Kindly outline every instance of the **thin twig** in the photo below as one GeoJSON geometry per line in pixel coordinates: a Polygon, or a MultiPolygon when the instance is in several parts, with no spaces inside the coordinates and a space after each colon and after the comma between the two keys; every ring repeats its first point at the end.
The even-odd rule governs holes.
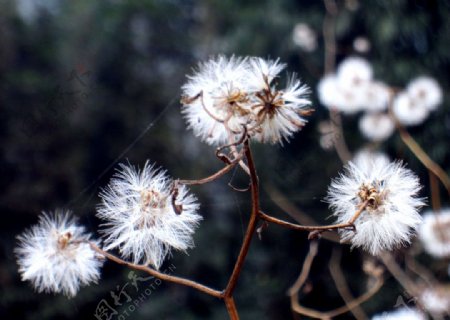
{"type": "Polygon", "coordinates": [[[234,300],[232,296],[229,297],[225,296],[224,299],[225,303],[229,316],[230,319],[233,320],[238,320],[239,318],[239,316],[235,304],[234,300]]]}
{"type": "Polygon", "coordinates": [[[430,183],[431,193],[431,200],[433,212],[440,212],[441,206],[440,194],[439,187],[439,182],[435,174],[428,170],[430,183]]]}
{"type": "MultiPolygon", "coordinates": [[[[329,267],[330,273],[332,277],[335,284],[336,288],[344,301],[347,307],[349,306],[352,301],[354,301],[354,298],[350,290],[347,282],[340,266],[342,254],[341,248],[334,247],[333,250],[332,256],[330,260],[329,267]]],[[[361,320],[369,319],[366,314],[360,306],[356,306],[353,308],[349,308],[349,309],[356,319],[361,320]]]]}
{"type": "Polygon", "coordinates": [[[414,282],[401,268],[395,260],[394,256],[390,253],[384,253],[379,256],[381,260],[388,270],[392,275],[409,294],[414,297],[417,297],[419,293],[419,288],[414,282]]]}
{"type": "Polygon", "coordinates": [[[310,250],[303,264],[302,270],[295,284],[289,289],[288,294],[290,295],[291,309],[298,314],[320,319],[330,319],[339,315],[347,312],[367,301],[380,290],[384,282],[383,277],[380,275],[375,276],[375,282],[369,290],[357,298],[351,301],[347,304],[343,306],[327,312],[323,312],[302,306],[298,301],[299,297],[299,292],[308,278],[311,267],[314,259],[317,254],[317,242],[310,242],[310,250]]]}
{"type": "Polygon", "coordinates": [[[361,214],[365,209],[368,204],[369,200],[364,201],[360,207],[355,213],[351,219],[346,223],[342,223],[338,224],[321,226],[306,226],[288,222],[271,216],[261,211],[259,213],[260,218],[268,222],[280,225],[281,226],[295,230],[302,231],[316,232],[320,233],[326,231],[328,231],[345,228],[354,228],[354,223],[361,214]]]}
{"type": "Polygon", "coordinates": [[[253,235],[255,231],[258,220],[259,212],[259,188],[258,179],[254,162],[248,139],[244,141],[244,151],[246,159],[247,159],[250,176],[252,205],[250,217],[247,228],[241,248],[232,273],[230,277],[224,293],[225,297],[231,297],[235,288],[246,257],[248,252],[253,235]]]}
{"type": "MultiPolygon", "coordinates": [[[[299,209],[285,196],[275,187],[273,185],[265,186],[265,190],[269,195],[272,201],[286,213],[298,222],[304,225],[318,225],[318,223],[308,215],[299,209]]],[[[339,237],[334,233],[326,233],[322,235],[324,239],[338,243],[340,242],[339,237]]]]}
{"type": "Polygon", "coordinates": [[[394,119],[402,140],[408,147],[422,164],[430,171],[437,176],[444,186],[450,197],[450,179],[446,172],[435,162],[431,159],[428,155],[413,138],[403,126],[399,122],[391,111],[391,114],[394,119]]]}
{"type": "Polygon", "coordinates": [[[241,161],[243,156],[241,153],[237,158],[232,160],[229,164],[215,173],[205,178],[196,180],[179,180],[180,185],[181,184],[188,185],[199,185],[203,184],[208,183],[217,179],[227,173],[241,161]]]}
{"type": "Polygon", "coordinates": [[[89,243],[92,249],[96,252],[110,260],[119,264],[124,265],[132,269],[139,270],[147,273],[153,276],[162,280],[190,287],[214,297],[221,299],[223,299],[223,291],[216,290],[191,280],[175,276],[173,276],[160,272],[145,265],[140,265],[128,262],[101,249],[97,245],[90,241],[89,243]]]}

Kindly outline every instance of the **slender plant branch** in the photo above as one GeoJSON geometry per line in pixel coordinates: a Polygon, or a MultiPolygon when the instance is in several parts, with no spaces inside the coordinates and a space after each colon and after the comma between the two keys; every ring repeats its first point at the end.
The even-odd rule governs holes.
{"type": "Polygon", "coordinates": [[[391,111],[391,115],[395,121],[398,132],[399,131],[401,139],[422,164],[430,171],[435,174],[442,183],[450,196],[450,179],[446,172],[435,162],[431,159],[428,155],[401,124],[399,122],[391,111]]]}
{"type": "MultiPolygon", "coordinates": [[[[340,265],[342,256],[342,251],[340,247],[334,247],[333,250],[329,265],[329,270],[335,284],[337,290],[348,308],[351,302],[355,300],[351,292],[340,265]]],[[[368,319],[367,315],[364,311],[360,306],[356,306],[353,308],[349,308],[350,312],[354,315],[355,319],[360,320],[364,320],[368,319]]]]}
{"type": "Polygon", "coordinates": [[[244,151],[248,164],[251,182],[251,191],[252,205],[250,217],[248,225],[241,248],[240,252],[235,264],[234,268],[227,285],[224,293],[225,297],[231,297],[236,286],[237,282],[239,276],[249,249],[252,238],[255,231],[258,220],[259,210],[259,186],[258,179],[254,162],[248,139],[244,141],[244,151]]]}
{"type": "Polygon", "coordinates": [[[224,299],[225,303],[229,316],[231,320],[238,320],[239,318],[239,316],[235,304],[234,300],[232,296],[228,297],[229,296],[224,296],[224,299]]]}
{"type": "MultiPolygon", "coordinates": [[[[336,42],[335,27],[336,17],[339,12],[335,0],[324,0],[324,4],[326,11],[323,23],[323,34],[325,51],[324,58],[324,74],[328,74],[334,71],[336,63],[336,53],[337,49],[336,42]]],[[[333,128],[334,135],[333,142],[336,152],[343,163],[348,162],[352,157],[345,141],[341,117],[338,111],[330,109],[330,118],[333,128]]]]}
{"type": "Polygon", "coordinates": [[[439,182],[435,174],[429,170],[428,169],[431,192],[431,198],[432,208],[435,213],[439,212],[441,208],[440,194],[439,187],[439,182]]]}
{"type": "Polygon", "coordinates": [[[181,184],[188,185],[199,185],[208,183],[213,181],[219,178],[230,171],[233,168],[242,160],[242,155],[239,156],[227,165],[226,166],[215,173],[205,178],[196,180],[179,180],[180,185],[181,184]]]}
{"type": "Polygon", "coordinates": [[[385,253],[380,256],[381,260],[388,270],[392,275],[409,294],[414,297],[418,296],[419,288],[414,282],[402,269],[395,260],[394,256],[390,253],[385,253]]]}
{"type": "Polygon", "coordinates": [[[290,295],[291,309],[298,314],[320,319],[330,319],[344,313],[348,312],[354,308],[365,302],[378,292],[384,283],[383,277],[380,275],[374,275],[375,281],[371,288],[365,293],[343,306],[327,312],[323,312],[302,306],[298,301],[299,296],[299,292],[308,278],[313,261],[317,254],[317,249],[318,243],[313,240],[310,244],[310,249],[306,258],[305,259],[301,272],[297,280],[287,293],[290,295]]]}
{"type": "Polygon", "coordinates": [[[223,299],[223,292],[218,290],[213,289],[204,285],[198,283],[194,281],[179,277],[170,275],[160,272],[145,265],[140,265],[128,262],[99,248],[97,245],[92,242],[89,242],[91,248],[96,252],[110,260],[119,264],[124,265],[132,269],[139,270],[147,273],[153,276],[162,280],[190,287],[214,297],[221,299],[223,299]]]}
{"type": "MultiPolygon", "coordinates": [[[[295,220],[303,225],[318,225],[318,223],[308,215],[299,209],[285,196],[275,187],[271,185],[265,187],[265,189],[274,203],[295,220]]],[[[324,233],[322,237],[330,241],[334,242],[339,243],[339,237],[334,233],[324,233]]]]}
{"type": "Polygon", "coordinates": [[[259,217],[264,220],[271,223],[277,224],[281,226],[295,230],[302,231],[308,231],[314,234],[310,234],[310,238],[319,234],[323,232],[328,231],[344,228],[355,228],[354,223],[364,210],[367,206],[370,200],[366,200],[366,201],[362,203],[360,207],[349,221],[345,223],[336,224],[332,225],[318,226],[305,226],[292,223],[273,217],[259,210],[259,217]]]}

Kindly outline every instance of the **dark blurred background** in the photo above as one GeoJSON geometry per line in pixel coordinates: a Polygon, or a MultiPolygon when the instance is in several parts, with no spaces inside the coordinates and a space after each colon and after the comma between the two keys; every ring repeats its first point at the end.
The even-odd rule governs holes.
{"type": "MultiPolygon", "coordinates": [[[[222,302],[190,289],[167,283],[156,285],[153,280],[141,281],[138,289],[127,287],[133,301],[153,284],[152,294],[135,309],[129,302],[116,306],[110,292],[127,285],[130,270],[107,262],[100,283],[82,289],[74,299],[48,294],[37,294],[28,283],[21,282],[13,251],[17,235],[36,222],[40,212],[59,208],[70,209],[94,233],[100,223],[94,214],[100,188],[106,185],[118,163],[126,161],[141,166],[149,159],[168,170],[173,177],[200,178],[220,169],[221,163],[214,157],[214,149],[198,140],[186,128],[180,112],[180,87],[197,63],[216,54],[250,55],[281,59],[311,87],[313,104],[316,110],[303,130],[282,146],[253,144],[262,187],[262,207],[275,215],[289,219],[273,201],[273,188],[321,224],[328,223],[329,212],[323,200],[329,180],[343,167],[335,152],[322,149],[319,144],[318,122],[328,119],[328,112],[317,103],[316,87],[324,68],[324,45],[322,31],[325,10],[322,1],[268,0],[221,1],[217,0],[66,1],[46,0],[2,0],[0,4],[0,144],[1,148],[0,241],[0,319],[95,319],[96,306],[105,301],[118,312],[111,319],[195,319],[224,319],[228,316],[222,302]],[[316,35],[316,46],[304,49],[293,41],[293,30],[298,23],[307,24],[316,35]]],[[[373,63],[376,78],[402,88],[415,76],[425,74],[436,77],[445,92],[444,104],[422,125],[409,130],[434,160],[450,171],[450,124],[448,96],[450,61],[450,1],[375,1],[339,0],[336,32],[338,44],[337,62],[354,53],[363,56],[373,63]],[[368,41],[370,47],[363,50],[354,43],[357,38],[368,41]]],[[[176,253],[161,269],[175,265],[174,273],[219,288],[224,287],[233,267],[249,215],[249,194],[236,192],[226,185],[231,181],[235,186],[245,187],[247,182],[241,172],[235,171],[209,185],[191,188],[201,201],[202,224],[195,235],[196,248],[186,254],[176,253]]],[[[236,291],[235,300],[242,319],[292,319],[286,290],[296,279],[308,248],[307,234],[270,226],[259,241],[255,236],[236,291]]],[[[304,304],[323,311],[343,304],[327,271],[332,243],[322,240],[319,254],[312,271],[312,291],[300,299],[304,304]]],[[[392,157],[405,159],[424,184],[423,196],[429,195],[428,173],[395,135],[378,147],[392,157]]],[[[365,277],[361,269],[362,254],[343,245],[343,267],[354,295],[365,291],[365,277]]],[[[368,315],[393,308],[403,290],[393,281],[388,281],[380,293],[363,306],[368,315]]],[[[357,116],[344,117],[344,129],[350,149],[354,151],[367,144],[357,130],[357,116]]]]}

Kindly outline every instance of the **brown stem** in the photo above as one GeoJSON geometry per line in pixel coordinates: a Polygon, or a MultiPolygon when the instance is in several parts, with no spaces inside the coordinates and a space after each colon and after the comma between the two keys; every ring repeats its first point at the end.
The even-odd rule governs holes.
{"type": "Polygon", "coordinates": [[[415,297],[419,296],[419,289],[412,279],[404,272],[395,260],[391,253],[385,253],[381,255],[380,254],[380,258],[387,269],[392,275],[400,284],[410,295],[415,297]]]}
{"type": "Polygon", "coordinates": [[[425,167],[439,178],[439,179],[446,188],[450,197],[450,179],[446,172],[436,163],[434,162],[420,146],[407,131],[398,121],[395,117],[394,117],[398,131],[402,140],[425,167]]]}
{"type": "MultiPolygon", "coordinates": [[[[275,187],[273,185],[265,186],[265,190],[269,195],[272,201],[290,216],[298,222],[304,225],[317,225],[318,223],[313,219],[305,213],[299,209],[285,196],[275,187]]],[[[339,243],[339,237],[334,233],[328,233],[323,234],[323,238],[331,241],[339,243]]]]}
{"type": "Polygon", "coordinates": [[[179,180],[180,185],[181,184],[190,185],[199,185],[211,182],[219,178],[230,171],[231,169],[241,161],[242,157],[242,155],[240,155],[230,163],[212,175],[202,179],[194,180],[179,180]]]}
{"type": "Polygon", "coordinates": [[[239,255],[237,259],[232,273],[230,277],[224,293],[224,297],[231,297],[235,288],[246,257],[248,253],[251,241],[257,225],[259,212],[259,194],[258,179],[254,162],[248,139],[244,141],[244,151],[248,164],[249,171],[251,183],[251,191],[252,205],[250,219],[248,225],[240,251],[239,255]]]}
{"type": "MultiPolygon", "coordinates": [[[[336,46],[335,23],[336,17],[338,14],[338,8],[334,0],[324,0],[324,4],[326,11],[323,23],[323,34],[325,51],[324,60],[324,75],[334,72],[336,61],[336,46]]],[[[341,117],[338,111],[330,109],[330,119],[333,126],[334,138],[333,140],[335,149],[339,157],[343,163],[347,163],[352,157],[345,141],[342,125],[341,117]]]]}
{"type": "Polygon", "coordinates": [[[439,183],[437,178],[435,174],[428,170],[430,183],[431,193],[431,199],[433,212],[439,212],[441,208],[440,194],[439,187],[439,183]]]}
{"type": "Polygon", "coordinates": [[[351,219],[346,223],[336,224],[332,225],[318,226],[305,226],[292,223],[273,217],[259,210],[259,217],[264,220],[281,226],[300,231],[307,231],[312,232],[316,231],[321,232],[333,230],[343,228],[354,227],[354,223],[364,210],[368,204],[368,200],[364,201],[360,207],[355,213],[351,219]]]}
{"type": "Polygon", "coordinates": [[[225,303],[228,313],[230,319],[233,320],[239,320],[239,316],[237,310],[234,300],[232,296],[229,297],[225,296],[224,299],[225,303]]]}
{"type": "Polygon", "coordinates": [[[290,289],[288,293],[290,295],[291,309],[298,314],[320,319],[330,319],[339,315],[347,312],[358,306],[371,298],[375,294],[376,294],[383,285],[384,281],[382,276],[376,276],[374,285],[366,292],[357,298],[349,302],[343,306],[327,312],[323,312],[302,306],[298,301],[299,296],[299,292],[308,278],[313,260],[317,254],[317,243],[313,241],[310,244],[310,250],[303,264],[302,270],[295,284],[290,289]]]}
{"type": "MultiPolygon", "coordinates": [[[[334,247],[332,255],[329,265],[329,270],[335,284],[335,286],[348,308],[350,306],[351,302],[355,300],[351,292],[340,265],[341,261],[342,253],[340,246],[339,248],[334,247]]],[[[353,308],[349,308],[350,312],[354,315],[355,319],[362,320],[368,319],[367,315],[360,306],[356,306],[353,308]]]]}
{"type": "Polygon", "coordinates": [[[105,251],[99,248],[95,243],[89,242],[92,249],[96,252],[110,260],[119,264],[124,265],[132,269],[139,270],[147,273],[153,276],[162,280],[190,287],[214,297],[221,299],[223,298],[223,292],[211,288],[198,283],[194,281],[179,277],[170,275],[163,273],[144,265],[140,265],[128,262],[105,251]]]}

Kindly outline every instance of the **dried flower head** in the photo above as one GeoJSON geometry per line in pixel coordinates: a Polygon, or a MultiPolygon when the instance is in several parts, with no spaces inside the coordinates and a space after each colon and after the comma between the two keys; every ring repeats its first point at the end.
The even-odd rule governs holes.
{"type": "Polygon", "coordinates": [[[235,141],[246,131],[248,135],[258,141],[276,143],[286,139],[301,128],[306,122],[304,116],[309,115],[310,111],[306,107],[311,103],[305,97],[308,92],[308,88],[292,76],[285,90],[278,90],[274,81],[285,67],[279,60],[267,60],[255,57],[238,58],[234,57],[228,58],[220,56],[199,66],[198,71],[194,73],[183,87],[183,112],[187,120],[189,128],[193,129],[194,134],[206,142],[213,145],[221,145],[235,141]]]}
{"type": "Polygon", "coordinates": [[[426,252],[438,258],[446,257],[450,257],[450,209],[447,208],[442,210],[438,213],[431,211],[426,212],[424,215],[424,221],[419,230],[419,238],[421,241],[426,252]]]}
{"type": "Polygon", "coordinates": [[[62,293],[69,297],[74,297],[81,286],[87,285],[92,282],[96,283],[100,276],[100,269],[104,260],[92,250],[89,244],[90,235],[85,233],[84,227],[77,225],[75,220],[70,217],[70,212],[57,211],[53,213],[45,213],[41,216],[38,224],[17,237],[20,245],[15,249],[22,279],[31,281],[38,292],[47,292],[62,293]]]}
{"type": "Polygon", "coordinates": [[[179,185],[167,176],[165,171],[156,169],[147,162],[141,171],[129,165],[121,164],[121,169],[111,180],[107,188],[100,193],[102,201],[97,210],[97,215],[106,222],[102,231],[105,238],[105,251],[118,247],[122,256],[127,259],[131,257],[134,263],[152,264],[156,269],[160,267],[165,257],[171,252],[171,248],[183,251],[194,246],[192,236],[202,217],[196,213],[199,207],[194,196],[190,194],[184,185],[179,185]]]}
{"type": "Polygon", "coordinates": [[[404,167],[401,162],[394,162],[387,164],[383,161],[377,161],[372,163],[362,162],[357,166],[351,162],[345,167],[346,171],[338,178],[332,182],[326,199],[337,219],[337,223],[347,223],[367,200],[367,205],[355,223],[356,231],[345,229],[340,229],[340,234],[343,241],[349,241],[353,247],[360,247],[373,255],[377,255],[384,250],[390,250],[403,244],[410,242],[411,235],[421,222],[421,217],[417,210],[424,204],[423,199],[416,197],[421,187],[418,179],[412,172],[404,167]]]}

